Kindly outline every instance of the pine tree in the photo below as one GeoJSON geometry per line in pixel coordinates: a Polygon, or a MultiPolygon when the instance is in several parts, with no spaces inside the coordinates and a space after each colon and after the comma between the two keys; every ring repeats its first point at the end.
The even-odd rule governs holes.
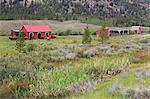
{"type": "Polygon", "coordinates": [[[100,30],[100,32],[99,41],[103,43],[108,39],[108,36],[105,31],[106,27],[104,26],[102,26],[100,30]]]}
{"type": "Polygon", "coordinates": [[[83,44],[87,44],[91,43],[92,39],[91,37],[91,33],[88,27],[88,26],[84,29],[84,33],[82,41],[83,44]]]}
{"type": "Polygon", "coordinates": [[[23,52],[23,50],[25,46],[24,33],[22,32],[20,32],[17,40],[16,41],[16,48],[19,52],[23,52]]]}

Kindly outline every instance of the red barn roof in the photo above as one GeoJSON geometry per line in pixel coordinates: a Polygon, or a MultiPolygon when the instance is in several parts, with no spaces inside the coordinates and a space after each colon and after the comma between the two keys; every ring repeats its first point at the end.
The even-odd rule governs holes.
{"type": "Polygon", "coordinates": [[[31,32],[51,32],[52,30],[48,27],[50,26],[35,26],[29,25],[25,25],[22,27],[26,29],[26,31],[31,32]]]}

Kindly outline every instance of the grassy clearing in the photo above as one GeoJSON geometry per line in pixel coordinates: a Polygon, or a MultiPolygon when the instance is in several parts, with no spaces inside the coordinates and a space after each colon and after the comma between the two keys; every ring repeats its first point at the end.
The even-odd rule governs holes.
{"type": "Polygon", "coordinates": [[[0,40],[0,56],[3,55],[7,55],[8,54],[9,55],[17,53],[16,52],[14,45],[15,45],[15,42],[10,41],[8,38],[9,37],[2,37],[1,35],[0,40]]]}
{"type": "MultiPolygon", "coordinates": [[[[27,46],[26,47],[26,53],[19,54],[15,49],[15,41],[11,41],[6,37],[0,37],[0,66],[1,66],[0,73],[0,97],[2,96],[25,97],[38,97],[61,96],[70,95],[78,93],[76,96],[72,96],[68,98],[81,98],[94,99],[98,97],[105,99],[110,99],[110,98],[114,99],[118,98],[119,99],[126,98],[118,95],[113,97],[109,94],[108,89],[113,83],[115,83],[130,87],[131,86],[137,86],[140,84],[144,86],[148,86],[150,78],[146,78],[143,82],[138,82],[135,78],[135,71],[142,66],[145,67],[148,63],[149,57],[149,53],[142,52],[126,53],[115,55],[110,56],[104,55],[98,55],[89,59],[81,57],[82,58],[71,60],[66,60],[60,61],[60,59],[53,61],[52,56],[56,54],[60,54],[62,53],[57,53],[53,50],[68,46],[69,45],[77,44],[81,44],[82,41],[81,36],[62,36],[57,38],[50,41],[42,40],[38,40],[26,41],[27,46]],[[85,83],[91,81],[101,74],[107,74],[107,75],[111,77],[112,72],[121,68],[127,69],[127,75],[125,74],[118,75],[114,77],[110,80],[105,82],[101,82],[100,84],[96,85],[96,89],[92,92],[83,95],[79,93],[86,93],[87,86],[92,86],[85,83]],[[108,75],[107,72],[111,74],[108,75]]],[[[132,36],[123,36],[121,37],[113,37],[109,39],[106,43],[114,46],[119,47],[127,40],[132,36]]],[[[100,44],[96,38],[92,37],[93,38],[92,42],[90,46],[95,46],[100,44]]]]}
{"type": "MultiPolygon", "coordinates": [[[[57,38],[50,41],[42,40],[36,40],[26,41],[26,44],[38,44],[40,46],[42,45],[46,47],[50,47],[54,49],[59,48],[61,48],[67,45],[77,44],[81,44],[82,42],[82,36],[60,36],[62,37],[57,37],[57,38]]],[[[0,55],[11,54],[16,54],[15,47],[15,41],[13,41],[9,40],[7,36],[0,36],[0,55]]],[[[121,37],[114,37],[110,38],[107,42],[109,44],[111,44],[115,46],[118,46],[125,42],[128,38],[131,38],[128,36],[125,36],[121,37]]],[[[91,43],[91,47],[92,46],[99,44],[100,44],[97,39],[97,37],[96,39],[93,35],[92,39],[93,39],[91,43]]]]}

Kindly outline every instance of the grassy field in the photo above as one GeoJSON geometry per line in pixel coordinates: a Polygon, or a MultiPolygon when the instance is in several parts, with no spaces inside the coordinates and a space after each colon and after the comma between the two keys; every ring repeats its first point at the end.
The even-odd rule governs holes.
{"type": "MultiPolygon", "coordinates": [[[[38,97],[42,98],[49,97],[55,98],[58,97],[63,98],[61,97],[80,99],[95,99],[99,98],[104,99],[125,99],[128,97],[125,95],[120,95],[119,93],[112,95],[109,91],[113,84],[120,85],[126,88],[148,88],[150,84],[150,78],[149,76],[141,80],[137,80],[136,73],[139,71],[146,70],[150,69],[149,61],[150,59],[150,55],[149,51],[142,50],[138,51],[133,51],[119,54],[111,55],[106,55],[100,51],[94,56],[90,58],[87,58],[83,56],[79,56],[85,51],[100,45],[102,44],[93,36],[92,39],[92,43],[89,45],[82,45],[82,36],[62,36],[57,38],[50,41],[42,40],[36,40],[26,41],[25,53],[18,53],[15,47],[15,41],[9,40],[7,36],[0,36],[0,67],[1,65],[0,74],[0,97],[11,98],[22,98],[20,97],[29,98],[38,97]],[[72,51],[69,53],[78,53],[77,58],[73,59],[69,59],[63,58],[67,50],[72,51]],[[99,77],[104,79],[100,82],[98,81],[99,77]],[[121,71],[121,73],[117,73],[116,69],[121,71]],[[107,78],[105,81],[105,75],[107,78]]],[[[138,42],[142,38],[149,39],[149,35],[142,36],[144,35],[131,35],[129,36],[120,36],[112,37],[104,44],[108,44],[115,48],[121,48],[124,43],[128,41],[138,42]]]]}

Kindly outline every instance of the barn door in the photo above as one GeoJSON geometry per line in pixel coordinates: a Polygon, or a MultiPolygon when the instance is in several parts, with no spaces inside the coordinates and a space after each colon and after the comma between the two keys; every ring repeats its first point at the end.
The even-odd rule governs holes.
{"type": "Polygon", "coordinates": [[[47,32],[45,33],[46,37],[49,37],[49,32],[47,32]]]}
{"type": "Polygon", "coordinates": [[[29,33],[29,38],[30,40],[33,39],[34,34],[32,33],[33,32],[29,33]]]}
{"type": "Polygon", "coordinates": [[[41,32],[39,32],[38,35],[38,39],[41,39],[41,32]]]}

